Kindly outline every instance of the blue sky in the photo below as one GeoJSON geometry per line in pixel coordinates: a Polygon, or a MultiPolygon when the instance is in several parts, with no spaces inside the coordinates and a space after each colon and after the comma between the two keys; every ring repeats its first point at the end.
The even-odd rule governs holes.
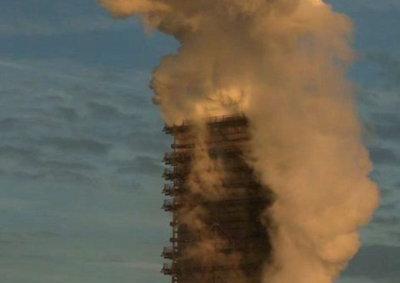
{"type": "MultiPolygon", "coordinates": [[[[169,237],[168,217],[160,208],[162,200],[161,189],[162,155],[168,148],[169,139],[161,133],[162,125],[157,108],[151,104],[151,92],[148,87],[152,69],[156,66],[162,56],[176,50],[177,44],[174,40],[160,34],[146,34],[135,20],[114,20],[99,7],[95,0],[1,0],[0,8],[0,136],[0,281],[6,283],[66,283],[145,282],[158,283],[169,282],[159,272],[161,263],[160,252],[169,237]]],[[[359,107],[366,129],[365,137],[375,164],[373,176],[382,188],[383,203],[371,225],[362,232],[365,245],[342,279],[342,283],[397,283],[400,276],[400,174],[400,4],[399,0],[331,0],[333,5],[353,18],[357,29],[355,44],[359,55],[359,60],[350,73],[359,86],[359,107]]]]}

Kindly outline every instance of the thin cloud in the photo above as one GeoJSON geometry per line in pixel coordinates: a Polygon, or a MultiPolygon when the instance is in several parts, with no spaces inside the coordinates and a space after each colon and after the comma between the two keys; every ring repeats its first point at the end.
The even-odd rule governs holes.
{"type": "Polygon", "coordinates": [[[65,34],[87,33],[91,32],[119,30],[129,27],[125,24],[119,23],[102,18],[94,19],[78,18],[76,19],[65,19],[61,22],[56,23],[46,22],[37,22],[34,20],[15,23],[11,22],[0,23],[0,36],[51,36],[65,34]]]}
{"type": "Polygon", "coordinates": [[[372,159],[376,164],[387,165],[400,165],[400,160],[396,153],[396,152],[393,151],[387,148],[384,148],[375,146],[375,147],[370,148],[370,152],[372,159]]]}
{"type": "Polygon", "coordinates": [[[100,142],[93,139],[82,138],[68,137],[49,137],[51,138],[46,138],[39,142],[42,146],[45,145],[52,147],[65,153],[74,153],[78,154],[87,153],[99,155],[103,155],[108,153],[111,148],[110,144],[100,142]]]}
{"type": "MultiPolygon", "coordinates": [[[[92,73],[89,72],[93,70],[72,69],[69,73],[67,67],[71,65],[71,62],[60,62],[62,61],[53,62],[53,64],[47,65],[43,65],[43,62],[21,62],[17,60],[9,60],[2,58],[4,59],[0,59],[0,67],[14,69],[19,71],[31,73],[36,76],[36,75],[40,74],[41,77],[49,77],[55,79],[77,83],[88,84],[95,83],[99,87],[108,87],[122,89],[126,89],[133,90],[135,87],[134,81],[130,80],[129,82],[120,82],[116,83],[112,81],[106,80],[98,80],[97,74],[93,77],[92,73]],[[64,64],[64,70],[59,66],[64,64]],[[79,75],[72,75],[71,72],[77,74],[79,75]]],[[[144,76],[145,72],[136,71],[131,77],[141,80],[144,76]]]]}
{"type": "Polygon", "coordinates": [[[382,282],[398,282],[398,278],[400,278],[400,272],[399,268],[400,264],[400,247],[396,246],[380,246],[376,245],[374,246],[366,246],[362,248],[360,252],[353,261],[349,267],[346,273],[350,276],[365,276],[368,278],[382,280],[382,282]],[[386,280],[393,280],[391,281],[384,281],[386,280]]]}

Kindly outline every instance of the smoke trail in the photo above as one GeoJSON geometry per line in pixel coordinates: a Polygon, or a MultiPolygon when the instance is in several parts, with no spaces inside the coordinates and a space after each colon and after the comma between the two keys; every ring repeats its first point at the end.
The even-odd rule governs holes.
{"type": "Polygon", "coordinates": [[[252,127],[252,155],[249,159],[263,182],[273,189],[277,197],[275,204],[266,214],[271,215],[276,225],[272,232],[274,251],[274,263],[265,270],[265,283],[326,283],[333,282],[358,250],[360,244],[358,230],[368,222],[378,203],[379,196],[376,185],[367,177],[373,168],[361,139],[362,132],[354,102],[352,86],[346,79],[346,71],[353,58],[353,52],[350,47],[352,25],[349,19],[333,10],[327,3],[315,0],[101,0],[102,4],[116,16],[139,15],[147,27],[172,35],[182,44],[178,54],[166,57],[155,72],[152,85],[156,93],[155,101],[159,104],[167,124],[178,123],[185,119],[200,121],[205,117],[223,114],[243,112],[249,117],[252,127]]]}

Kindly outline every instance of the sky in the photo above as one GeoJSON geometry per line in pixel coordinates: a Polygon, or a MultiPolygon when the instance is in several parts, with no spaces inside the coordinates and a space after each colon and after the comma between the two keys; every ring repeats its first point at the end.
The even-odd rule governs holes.
{"type": "MultiPolygon", "coordinates": [[[[117,20],[112,18],[93,0],[0,0],[0,283],[104,283],[108,282],[161,283],[169,282],[169,278],[160,273],[162,261],[160,253],[170,236],[169,217],[160,208],[162,204],[162,157],[171,140],[161,132],[163,125],[156,106],[151,103],[152,93],[148,86],[152,70],[164,55],[176,51],[178,44],[171,38],[144,30],[135,19],[117,20]]],[[[357,84],[359,112],[365,126],[365,140],[375,165],[372,176],[381,186],[382,204],[372,222],[362,233],[364,245],[339,282],[344,283],[399,283],[400,271],[400,109],[400,0],[330,0],[335,9],[348,15],[353,19],[356,28],[355,43],[358,59],[349,75],[357,84]]]]}

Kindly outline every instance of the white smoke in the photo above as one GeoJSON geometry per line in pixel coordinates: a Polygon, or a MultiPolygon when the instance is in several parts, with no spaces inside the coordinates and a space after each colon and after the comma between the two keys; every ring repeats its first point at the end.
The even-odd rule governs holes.
{"type": "Polygon", "coordinates": [[[352,24],[347,17],[334,11],[330,5],[317,0],[103,0],[102,4],[116,16],[140,15],[146,26],[174,36],[182,44],[178,54],[166,57],[154,74],[153,85],[159,105],[168,124],[179,123],[185,119],[200,121],[206,117],[243,112],[249,117],[252,128],[252,155],[248,158],[263,182],[276,193],[276,201],[266,214],[271,215],[275,225],[271,231],[274,250],[273,263],[265,269],[265,283],[331,283],[336,279],[360,247],[359,229],[369,221],[379,199],[377,187],[368,177],[373,167],[362,141],[362,129],[358,117],[351,84],[346,78],[346,71],[354,56],[351,46],[352,24]]]}

